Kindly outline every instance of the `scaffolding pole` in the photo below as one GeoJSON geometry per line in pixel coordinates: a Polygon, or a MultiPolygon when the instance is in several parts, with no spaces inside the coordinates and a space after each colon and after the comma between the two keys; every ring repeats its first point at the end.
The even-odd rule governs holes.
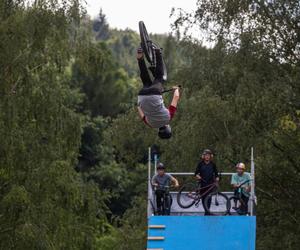
{"type": "Polygon", "coordinates": [[[254,153],[254,149],[255,148],[251,147],[251,186],[250,203],[250,215],[252,216],[254,215],[254,211],[255,195],[255,170],[254,153]]]}
{"type": "Polygon", "coordinates": [[[152,213],[151,202],[152,195],[151,178],[151,149],[149,146],[148,153],[148,192],[147,209],[147,215],[149,219],[152,213]]]}
{"type": "Polygon", "coordinates": [[[154,173],[157,174],[157,166],[158,160],[158,156],[156,153],[154,156],[154,173]]]}

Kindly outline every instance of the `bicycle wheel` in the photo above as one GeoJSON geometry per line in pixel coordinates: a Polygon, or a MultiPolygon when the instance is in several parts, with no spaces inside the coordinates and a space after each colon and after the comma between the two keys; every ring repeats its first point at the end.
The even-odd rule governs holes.
{"type": "Polygon", "coordinates": [[[235,213],[239,214],[240,215],[244,215],[249,214],[248,211],[248,207],[245,212],[244,210],[243,212],[242,208],[246,206],[247,208],[247,206],[243,201],[243,200],[237,197],[232,197],[229,199],[230,207],[230,214],[235,213]]]}
{"type": "Polygon", "coordinates": [[[146,57],[149,63],[153,64],[153,48],[152,41],[151,41],[149,36],[145,25],[143,21],[140,21],[139,24],[139,29],[141,42],[141,46],[146,57]]]}
{"type": "Polygon", "coordinates": [[[163,206],[163,215],[170,215],[172,203],[172,197],[170,195],[166,195],[164,199],[163,206]]]}
{"type": "Polygon", "coordinates": [[[177,201],[178,205],[182,208],[189,208],[193,205],[195,204],[196,200],[200,199],[199,198],[198,188],[196,184],[192,183],[189,183],[182,186],[177,195],[177,201]]]}
{"type": "Polygon", "coordinates": [[[232,197],[229,199],[230,209],[230,213],[234,213],[240,208],[241,204],[238,198],[236,197],[232,197]]]}
{"type": "Polygon", "coordinates": [[[225,215],[229,214],[230,209],[230,205],[228,197],[224,194],[219,192],[216,192],[208,194],[204,201],[204,208],[209,214],[214,215],[225,215]]]}

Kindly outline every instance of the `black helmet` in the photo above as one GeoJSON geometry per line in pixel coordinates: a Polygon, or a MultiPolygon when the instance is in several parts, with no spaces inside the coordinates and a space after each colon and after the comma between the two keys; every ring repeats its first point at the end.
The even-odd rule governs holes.
{"type": "Polygon", "coordinates": [[[171,138],[172,134],[170,125],[166,125],[164,126],[159,128],[158,136],[162,139],[167,139],[171,138]]]}
{"type": "Polygon", "coordinates": [[[157,165],[156,169],[159,170],[165,170],[165,167],[163,163],[159,162],[157,165]]]}
{"type": "Polygon", "coordinates": [[[205,149],[202,154],[203,155],[209,154],[212,155],[213,154],[211,150],[209,149],[205,149]]]}

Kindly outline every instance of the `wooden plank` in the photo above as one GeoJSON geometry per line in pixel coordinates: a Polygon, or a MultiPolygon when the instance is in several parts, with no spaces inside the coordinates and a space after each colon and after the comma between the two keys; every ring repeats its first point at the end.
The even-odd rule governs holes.
{"type": "Polygon", "coordinates": [[[165,238],[166,237],[158,236],[151,236],[153,237],[149,236],[148,239],[149,240],[164,240],[165,238]]]}
{"type": "Polygon", "coordinates": [[[167,227],[164,225],[149,225],[148,228],[151,229],[164,229],[167,227]]]}

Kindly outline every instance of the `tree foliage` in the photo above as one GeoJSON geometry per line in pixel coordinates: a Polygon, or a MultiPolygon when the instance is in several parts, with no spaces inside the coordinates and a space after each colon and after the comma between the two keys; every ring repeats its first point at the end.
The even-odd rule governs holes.
{"type": "MultiPolygon", "coordinates": [[[[257,187],[258,249],[297,249],[299,242],[299,203],[297,197],[300,189],[299,144],[300,140],[299,73],[299,1],[245,1],[221,0],[213,1],[199,0],[194,13],[173,12],[177,17],[174,27],[178,35],[182,29],[186,29],[180,39],[164,35],[151,35],[164,49],[164,53],[170,74],[171,84],[180,84],[184,86],[177,114],[172,122],[173,138],[167,141],[158,140],[157,132],[144,126],[138,117],[134,103],[140,86],[135,58],[136,48],[139,44],[139,35],[131,30],[122,31],[110,28],[102,11],[94,21],[83,15],[84,11],[78,1],[71,0],[62,2],[52,1],[39,1],[28,5],[23,1],[0,1],[0,142],[0,249],[113,249],[128,250],[145,248],[146,234],[146,210],[147,170],[144,164],[147,159],[147,148],[155,143],[162,150],[161,159],[170,171],[193,171],[203,148],[210,148],[214,151],[219,169],[231,172],[236,163],[242,161],[249,165],[250,146],[255,146],[257,174],[257,187]],[[195,24],[204,36],[202,41],[197,41],[188,36],[189,28],[195,24]],[[207,42],[206,38],[210,39],[210,48],[204,47],[207,42]],[[278,243],[279,236],[284,239],[278,243]]],[[[167,104],[171,96],[164,95],[167,104]]]]}
{"type": "Polygon", "coordinates": [[[72,87],[69,66],[77,48],[76,32],[81,16],[80,4],[76,1],[66,1],[60,4],[55,1],[39,1],[25,8],[25,1],[1,1],[0,48],[0,76],[1,80],[0,123],[1,156],[0,161],[0,249],[95,249],[96,238],[101,237],[102,232],[96,229],[106,221],[104,200],[106,195],[92,182],[85,182],[74,170],[80,144],[82,121],[81,115],[75,111],[81,100],[82,96],[77,89],[72,87]]]}

